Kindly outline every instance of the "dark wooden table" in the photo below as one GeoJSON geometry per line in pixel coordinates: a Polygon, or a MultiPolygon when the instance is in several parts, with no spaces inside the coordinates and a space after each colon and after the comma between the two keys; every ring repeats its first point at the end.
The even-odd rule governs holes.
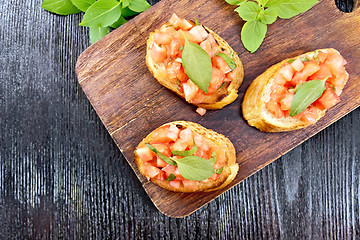
{"type": "MultiPolygon", "coordinates": [[[[75,76],[75,63],[80,53],[89,46],[87,29],[78,26],[82,15],[59,16],[48,13],[40,8],[41,0],[12,0],[3,2],[0,6],[0,220],[0,239],[50,238],[77,239],[81,238],[108,239],[275,239],[351,239],[360,238],[360,109],[356,110],[235,187],[190,216],[182,219],[172,219],[161,214],[150,201],[135,175],[115,145],[82,91],[75,76]]],[[[337,2],[345,11],[351,11],[351,1],[337,2]]]]}

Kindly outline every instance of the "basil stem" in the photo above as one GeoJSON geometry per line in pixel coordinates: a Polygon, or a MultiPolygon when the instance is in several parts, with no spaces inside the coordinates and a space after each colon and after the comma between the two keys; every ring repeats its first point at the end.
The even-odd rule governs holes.
{"type": "Polygon", "coordinates": [[[222,169],[215,169],[215,173],[217,174],[221,174],[223,172],[223,168],[225,167],[220,168],[222,169]]]}
{"type": "Polygon", "coordinates": [[[183,151],[173,150],[171,151],[174,156],[184,156],[182,157],[190,156],[194,154],[195,154],[198,149],[199,148],[195,145],[193,148],[187,151],[183,151]]]}
{"type": "Polygon", "coordinates": [[[149,147],[152,151],[156,153],[158,157],[170,165],[175,166],[173,165],[177,165],[176,164],[175,160],[172,159],[159,152],[158,150],[151,145],[147,143],[144,144],[149,147]]]}
{"type": "Polygon", "coordinates": [[[231,70],[232,71],[237,67],[236,63],[226,54],[222,53],[219,53],[216,55],[220,57],[224,59],[223,60],[227,63],[231,70]]]}

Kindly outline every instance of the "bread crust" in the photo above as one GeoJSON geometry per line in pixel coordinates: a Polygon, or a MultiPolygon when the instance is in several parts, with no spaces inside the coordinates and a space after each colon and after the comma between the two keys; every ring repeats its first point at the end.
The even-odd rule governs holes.
{"type": "MultiPolygon", "coordinates": [[[[236,52],[232,49],[228,43],[217,34],[210,29],[205,26],[204,27],[207,31],[212,34],[220,47],[220,49],[227,51],[229,53],[234,51],[234,55],[233,59],[237,66],[237,68],[233,70],[235,77],[228,86],[222,88],[210,95],[205,98],[203,103],[196,104],[190,103],[194,105],[206,109],[220,109],[236,100],[237,96],[238,89],[243,81],[244,71],[242,63],[236,52]]],[[[176,79],[170,79],[167,75],[166,70],[164,65],[158,64],[153,61],[150,55],[150,51],[152,46],[154,42],[154,34],[160,30],[155,30],[154,32],[150,33],[149,38],[147,41],[147,46],[146,63],[150,72],[151,72],[154,77],[160,84],[174,92],[182,98],[185,99],[185,95],[178,87],[176,79]]],[[[160,28],[171,26],[171,23],[166,23],[160,28]]]]}
{"type": "MultiPolygon", "coordinates": [[[[226,149],[225,154],[226,154],[227,162],[223,169],[223,170],[219,177],[216,181],[211,180],[197,181],[198,189],[189,191],[189,189],[186,189],[182,184],[179,188],[175,188],[170,185],[170,181],[163,180],[163,181],[156,179],[151,178],[150,180],[154,183],[162,187],[171,191],[182,192],[214,191],[223,188],[233,181],[237,174],[239,167],[236,161],[236,154],[235,149],[233,145],[230,140],[223,135],[209,129],[207,129],[196,123],[185,121],[177,121],[173,122],[167,123],[159,127],[172,124],[185,126],[185,128],[189,128],[195,133],[202,135],[207,141],[213,145],[226,149]]],[[[144,163],[137,153],[136,149],[142,146],[147,142],[151,142],[152,138],[152,134],[155,130],[146,136],[139,144],[135,150],[135,164],[136,163],[141,174],[145,176],[145,172],[144,163]]]]}
{"type": "MultiPolygon", "coordinates": [[[[328,49],[323,49],[315,50],[311,52],[305,53],[296,57],[286,59],[274,65],[269,68],[262,74],[257,77],[251,84],[247,90],[245,94],[242,106],[243,116],[247,120],[249,125],[257,128],[262,131],[267,132],[274,132],[291,131],[303,128],[313,124],[306,123],[298,119],[290,117],[286,117],[278,119],[273,116],[268,110],[264,104],[270,99],[270,88],[274,80],[282,65],[289,61],[291,59],[301,57],[305,55],[310,56],[316,51],[329,51],[331,48],[328,49]]],[[[318,110],[318,117],[315,123],[321,118],[325,115],[326,109],[324,110],[318,110]]],[[[331,49],[335,51],[335,49],[331,49]]]]}

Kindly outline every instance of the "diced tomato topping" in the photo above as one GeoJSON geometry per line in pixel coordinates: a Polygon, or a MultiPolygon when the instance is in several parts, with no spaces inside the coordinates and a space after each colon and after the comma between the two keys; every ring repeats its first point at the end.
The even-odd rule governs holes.
{"type": "Polygon", "coordinates": [[[167,74],[170,79],[176,79],[181,67],[181,63],[180,63],[176,61],[172,61],[168,63],[166,67],[167,74]]]}
{"type": "Polygon", "coordinates": [[[300,58],[295,59],[291,64],[290,64],[293,69],[297,72],[301,71],[304,67],[304,65],[300,58]]]}
{"type": "Polygon", "coordinates": [[[294,76],[291,81],[290,81],[293,86],[297,86],[298,84],[306,82],[307,78],[315,73],[320,70],[320,67],[318,63],[314,61],[308,61],[310,62],[305,62],[303,70],[299,72],[296,72],[294,76]]]}
{"type": "Polygon", "coordinates": [[[167,144],[163,143],[151,143],[151,145],[155,148],[161,153],[168,157],[172,156],[170,155],[172,154],[170,149],[167,144]]]}
{"type": "Polygon", "coordinates": [[[200,25],[198,25],[194,27],[188,32],[193,35],[193,41],[197,43],[199,43],[206,39],[208,35],[207,31],[200,25]]]}
{"type": "Polygon", "coordinates": [[[325,109],[327,109],[333,106],[339,102],[340,102],[340,99],[338,95],[330,88],[329,87],[317,101],[322,105],[323,105],[325,109]]]}
{"type": "Polygon", "coordinates": [[[145,145],[146,146],[144,146],[140,148],[136,149],[136,152],[143,161],[151,161],[156,155],[150,148],[145,145]]]}
{"type": "Polygon", "coordinates": [[[329,82],[330,83],[336,87],[343,88],[347,80],[349,75],[348,74],[345,70],[343,73],[341,73],[335,78],[330,79],[329,82]]]}
{"type": "Polygon", "coordinates": [[[223,167],[225,165],[226,161],[226,154],[224,149],[216,147],[212,147],[209,152],[212,154],[213,151],[215,151],[216,155],[216,163],[213,165],[214,169],[219,169],[223,167]]]}
{"type": "Polygon", "coordinates": [[[178,39],[174,39],[170,42],[172,43],[168,46],[168,56],[173,57],[171,58],[175,58],[179,56],[180,50],[179,50],[181,45],[180,41],[178,39]]]}
{"type": "MultiPolygon", "coordinates": [[[[282,74],[278,74],[275,79],[274,81],[274,85],[273,86],[279,85],[284,86],[284,85],[287,81],[283,76],[282,74]]],[[[273,91],[276,87],[272,87],[273,91]]]]}
{"type": "Polygon", "coordinates": [[[281,110],[286,111],[286,110],[290,110],[291,106],[294,96],[293,94],[289,93],[285,93],[283,98],[280,101],[280,106],[281,110]]]}
{"type": "Polygon", "coordinates": [[[206,51],[210,57],[211,59],[214,55],[213,56],[213,52],[210,40],[208,39],[205,40],[200,43],[200,47],[206,51]]]}
{"type": "Polygon", "coordinates": [[[170,186],[171,186],[178,189],[178,187],[179,189],[181,185],[181,181],[175,180],[169,182],[170,186]]]}
{"type": "Polygon", "coordinates": [[[170,26],[162,27],[160,30],[160,32],[165,33],[169,35],[173,38],[176,37],[177,32],[173,26],[172,25],[168,25],[170,26]]]}
{"type": "Polygon", "coordinates": [[[210,85],[208,89],[208,93],[206,94],[211,94],[215,92],[222,84],[224,80],[225,74],[220,69],[213,67],[212,70],[212,75],[210,85]]]}
{"type": "Polygon", "coordinates": [[[201,108],[200,107],[196,109],[196,111],[199,115],[204,116],[206,114],[206,110],[207,109],[201,108]]]}
{"type": "Polygon", "coordinates": [[[315,107],[311,107],[311,106],[307,108],[307,109],[295,116],[293,117],[297,118],[306,123],[311,124],[315,123],[318,117],[317,108],[315,107]]]}
{"type": "Polygon", "coordinates": [[[235,71],[236,70],[232,71],[226,74],[225,77],[232,80],[235,79],[236,75],[235,71]]]}
{"type": "Polygon", "coordinates": [[[345,71],[344,63],[344,59],[340,54],[335,51],[330,51],[325,62],[329,67],[332,73],[336,76],[345,71]]]}
{"type": "Polygon", "coordinates": [[[155,43],[157,43],[159,45],[166,45],[171,43],[172,39],[172,38],[169,34],[160,32],[156,32],[154,35],[155,43]]]}
{"type": "Polygon", "coordinates": [[[284,66],[280,69],[279,74],[280,74],[288,81],[290,81],[291,80],[293,76],[295,71],[294,70],[291,66],[291,65],[288,64],[284,66]]]}
{"type": "Polygon", "coordinates": [[[182,139],[177,139],[173,145],[171,147],[172,150],[185,151],[188,147],[188,143],[186,142],[182,139]]]}
{"type": "Polygon", "coordinates": [[[209,179],[214,180],[212,181],[216,181],[219,177],[219,174],[214,173],[209,179]]]}
{"type": "Polygon", "coordinates": [[[167,163],[157,156],[157,161],[156,159],[157,163],[156,161],[157,168],[158,167],[162,168],[167,166],[168,164],[167,163]]]}
{"type": "Polygon", "coordinates": [[[167,51],[166,47],[157,45],[158,44],[154,43],[150,51],[150,55],[153,60],[153,61],[158,63],[164,61],[167,57],[167,51]]]}
{"type": "Polygon", "coordinates": [[[154,131],[151,136],[152,139],[156,139],[156,141],[163,142],[163,143],[167,143],[173,141],[173,139],[168,136],[168,132],[169,126],[167,125],[159,128],[154,131]]]}
{"type": "Polygon", "coordinates": [[[194,136],[192,132],[189,128],[187,128],[183,130],[182,129],[179,135],[180,139],[181,139],[191,147],[193,146],[194,140],[193,141],[194,136]]]}
{"type": "Polygon", "coordinates": [[[207,142],[202,136],[198,134],[194,134],[194,141],[197,147],[200,148],[205,151],[209,151],[210,148],[207,142]]]}
{"type": "Polygon", "coordinates": [[[211,34],[209,34],[207,39],[208,39],[212,47],[213,48],[218,47],[218,45],[213,35],[211,34]]]}
{"type": "Polygon", "coordinates": [[[324,63],[326,59],[328,54],[324,52],[321,51],[319,52],[317,57],[320,63],[324,63]]]}
{"type": "Polygon", "coordinates": [[[168,137],[170,138],[174,141],[179,137],[180,129],[178,128],[174,125],[170,125],[169,129],[168,132],[169,130],[168,137]]]}
{"type": "Polygon", "coordinates": [[[285,86],[283,85],[274,84],[272,87],[272,93],[275,94],[280,94],[280,95],[284,94],[287,90],[285,86]]]}
{"type": "Polygon", "coordinates": [[[332,73],[328,65],[326,64],[321,63],[319,66],[320,66],[320,67],[319,71],[318,71],[312,75],[311,75],[309,79],[312,80],[318,80],[323,79],[327,77],[330,77],[331,79],[332,73]]]}
{"type": "Polygon", "coordinates": [[[177,79],[181,82],[185,82],[189,79],[185,72],[184,68],[182,67],[181,67],[177,75],[177,79]]]}
{"type": "Polygon", "coordinates": [[[186,83],[183,83],[183,89],[186,101],[191,102],[191,101],[196,95],[199,90],[199,87],[196,85],[189,79],[186,83]]]}
{"type": "Polygon", "coordinates": [[[146,175],[151,178],[154,178],[155,177],[163,171],[158,168],[151,165],[149,165],[145,163],[144,165],[146,170],[146,175]]]}
{"type": "Polygon", "coordinates": [[[174,27],[178,29],[179,28],[183,30],[188,30],[192,28],[193,26],[190,22],[177,16],[174,12],[173,14],[169,21],[174,27]]]}
{"type": "Polygon", "coordinates": [[[162,167],[162,171],[163,171],[165,172],[167,177],[171,174],[174,174],[177,168],[176,166],[167,165],[167,167],[166,165],[163,169],[162,167]]]}
{"type": "Polygon", "coordinates": [[[276,118],[282,118],[284,115],[283,111],[281,110],[280,105],[276,102],[272,100],[270,100],[270,101],[266,103],[266,106],[270,112],[274,114],[276,118]]]}
{"type": "Polygon", "coordinates": [[[220,69],[223,73],[227,74],[227,73],[231,72],[231,68],[229,66],[223,58],[218,56],[214,56],[216,57],[213,57],[211,61],[212,61],[213,68],[214,67],[220,69]]]}

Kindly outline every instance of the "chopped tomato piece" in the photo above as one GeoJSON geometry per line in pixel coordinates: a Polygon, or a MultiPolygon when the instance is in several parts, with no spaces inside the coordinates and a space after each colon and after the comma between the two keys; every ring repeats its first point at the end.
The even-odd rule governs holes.
{"type": "Polygon", "coordinates": [[[232,80],[235,79],[236,75],[235,71],[235,70],[228,73],[224,76],[227,76],[225,77],[232,80]]]}
{"type": "Polygon", "coordinates": [[[209,179],[216,181],[219,177],[219,174],[214,173],[209,179]]]}
{"type": "Polygon", "coordinates": [[[197,147],[202,149],[204,151],[209,151],[210,148],[207,142],[202,136],[198,134],[194,134],[194,141],[197,147]]]}
{"type": "Polygon", "coordinates": [[[167,74],[170,79],[176,79],[181,67],[181,63],[180,63],[176,61],[172,61],[168,63],[166,68],[167,74]]]}
{"type": "Polygon", "coordinates": [[[157,161],[156,159],[157,163],[156,161],[157,168],[158,167],[162,168],[167,166],[168,164],[167,163],[157,156],[157,161]]]}
{"type": "Polygon", "coordinates": [[[280,101],[280,106],[281,110],[286,111],[286,110],[290,110],[291,106],[294,96],[293,94],[289,93],[285,93],[283,98],[280,101]]]}
{"type": "Polygon", "coordinates": [[[178,187],[179,189],[181,185],[181,181],[175,180],[169,182],[170,186],[171,186],[178,189],[178,187]]]}
{"type": "Polygon", "coordinates": [[[218,45],[213,35],[211,34],[209,34],[207,39],[208,39],[212,47],[213,48],[218,47],[218,45]]]}
{"type": "Polygon", "coordinates": [[[173,139],[168,136],[168,132],[169,126],[167,125],[159,128],[154,131],[151,136],[152,139],[156,139],[157,142],[167,143],[173,141],[173,139]]]}
{"type": "Polygon", "coordinates": [[[293,117],[297,118],[306,123],[311,124],[315,123],[318,117],[317,108],[313,106],[311,107],[309,107],[301,113],[293,117]]]}
{"type": "Polygon", "coordinates": [[[192,28],[193,26],[190,22],[184,19],[179,17],[174,13],[173,14],[169,21],[175,28],[179,28],[183,30],[188,30],[192,28]]]}
{"type": "Polygon", "coordinates": [[[178,128],[174,125],[170,125],[169,129],[168,132],[169,130],[168,137],[170,138],[174,141],[177,140],[178,136],[179,138],[180,129],[178,128]]]}
{"type": "Polygon", "coordinates": [[[345,71],[344,62],[345,64],[344,59],[340,54],[335,51],[331,50],[333,51],[330,51],[327,58],[325,62],[329,67],[334,75],[337,76],[341,73],[345,71]]]}
{"type": "Polygon", "coordinates": [[[324,52],[320,51],[319,52],[317,58],[318,58],[320,63],[324,63],[326,59],[328,54],[324,52]]]}
{"type": "Polygon", "coordinates": [[[333,106],[339,102],[340,102],[340,99],[338,95],[330,88],[329,87],[317,101],[323,105],[324,107],[324,108],[328,109],[333,106]]]}
{"type": "Polygon", "coordinates": [[[185,72],[184,68],[181,66],[177,75],[177,79],[181,82],[185,82],[189,79],[185,72]]]}
{"type": "Polygon", "coordinates": [[[216,56],[211,59],[213,67],[215,67],[219,69],[224,73],[226,74],[230,72],[231,72],[231,68],[229,66],[223,58],[218,56],[216,56]]]}
{"type": "Polygon", "coordinates": [[[224,148],[214,147],[210,149],[210,151],[211,155],[214,150],[216,154],[216,163],[213,165],[214,169],[219,169],[223,167],[225,165],[226,161],[226,154],[224,148]]]}
{"type": "Polygon", "coordinates": [[[180,52],[180,50],[179,50],[181,45],[180,41],[177,39],[173,39],[170,44],[169,46],[168,44],[168,55],[173,58],[179,57],[178,56],[180,52]]]}
{"type": "Polygon", "coordinates": [[[348,74],[345,70],[344,72],[339,74],[336,78],[330,79],[331,80],[327,81],[336,87],[338,87],[343,88],[347,80],[349,75],[348,74]]]}
{"type": "Polygon", "coordinates": [[[156,154],[148,147],[146,145],[142,147],[137,149],[136,152],[143,161],[151,161],[156,154]]]}
{"type": "Polygon", "coordinates": [[[151,178],[154,178],[155,177],[162,172],[159,168],[153,166],[148,164],[144,164],[144,166],[146,170],[146,175],[151,178]]]}
{"type": "Polygon", "coordinates": [[[210,159],[211,155],[208,150],[205,150],[202,148],[200,146],[195,154],[196,156],[207,159],[210,159]]]}
{"type": "Polygon", "coordinates": [[[286,91],[286,87],[285,87],[282,85],[275,85],[275,83],[272,87],[272,94],[284,94],[286,91]]]}
{"type": "Polygon", "coordinates": [[[282,74],[278,74],[275,79],[274,81],[273,89],[275,88],[274,86],[277,85],[284,85],[287,81],[283,76],[282,74]]]}
{"type": "Polygon", "coordinates": [[[287,64],[286,65],[282,67],[279,71],[280,74],[288,81],[290,81],[291,80],[293,76],[295,71],[294,70],[291,66],[292,65],[287,64]]]}
{"type": "Polygon", "coordinates": [[[188,143],[186,142],[182,139],[177,139],[173,145],[171,147],[172,150],[185,151],[188,147],[188,143]]]}
{"type": "Polygon", "coordinates": [[[292,83],[294,87],[301,83],[306,82],[307,78],[315,73],[320,70],[320,67],[318,63],[314,61],[308,61],[310,62],[305,62],[303,70],[299,72],[296,72],[294,76],[291,81],[291,85],[292,83]]]}
{"type": "Polygon", "coordinates": [[[159,45],[166,45],[171,43],[172,39],[172,38],[169,34],[160,32],[158,32],[154,34],[155,43],[157,43],[159,45]]]}
{"type": "Polygon", "coordinates": [[[183,130],[182,129],[179,135],[180,139],[182,139],[189,147],[193,147],[194,139],[193,141],[194,136],[192,132],[189,128],[187,128],[183,130]]]}
{"type": "Polygon", "coordinates": [[[211,43],[209,39],[207,39],[205,40],[200,43],[200,47],[206,51],[210,57],[211,59],[214,55],[213,54],[211,43]]]}
{"type": "Polygon", "coordinates": [[[291,64],[290,64],[293,69],[297,72],[301,71],[304,67],[304,65],[300,58],[295,59],[291,64]]]}
{"type": "Polygon", "coordinates": [[[183,83],[183,89],[186,101],[191,102],[191,101],[195,96],[199,90],[199,87],[196,85],[189,79],[186,83],[183,83]]]}
{"type": "Polygon", "coordinates": [[[166,165],[163,169],[162,167],[162,171],[163,171],[165,172],[167,177],[171,174],[174,174],[177,168],[176,166],[167,165],[167,167],[166,165]]]}
{"type": "Polygon", "coordinates": [[[165,46],[159,46],[158,44],[154,43],[150,51],[150,55],[153,61],[158,63],[164,61],[167,57],[167,50],[165,46]]]}
{"type": "Polygon", "coordinates": [[[175,37],[177,32],[173,26],[171,25],[169,25],[165,27],[162,27],[160,30],[161,33],[165,33],[169,35],[173,38],[175,37]]]}
{"type": "Polygon", "coordinates": [[[310,80],[318,80],[323,79],[327,77],[330,77],[331,79],[332,73],[328,65],[326,64],[321,63],[319,66],[320,66],[320,67],[319,71],[318,71],[312,75],[310,76],[310,80]]]}
{"type": "Polygon", "coordinates": [[[269,111],[274,114],[276,118],[281,118],[285,115],[284,114],[281,109],[279,104],[276,102],[272,100],[270,100],[270,101],[266,103],[266,106],[269,111]]]}
{"type": "Polygon", "coordinates": [[[149,143],[161,153],[168,157],[172,156],[170,155],[172,154],[170,149],[167,144],[159,143],[149,143]]]}
{"type": "Polygon", "coordinates": [[[193,35],[193,38],[194,42],[199,43],[206,39],[208,35],[208,32],[200,25],[198,25],[194,27],[188,32],[193,35]]]}
{"type": "Polygon", "coordinates": [[[200,107],[196,109],[196,111],[199,115],[204,116],[206,114],[206,110],[207,109],[201,108],[200,107]]]}
{"type": "Polygon", "coordinates": [[[223,72],[217,68],[213,67],[212,70],[212,75],[210,85],[208,89],[208,93],[206,94],[211,94],[215,92],[222,84],[224,80],[225,75],[224,72],[223,72]]]}

